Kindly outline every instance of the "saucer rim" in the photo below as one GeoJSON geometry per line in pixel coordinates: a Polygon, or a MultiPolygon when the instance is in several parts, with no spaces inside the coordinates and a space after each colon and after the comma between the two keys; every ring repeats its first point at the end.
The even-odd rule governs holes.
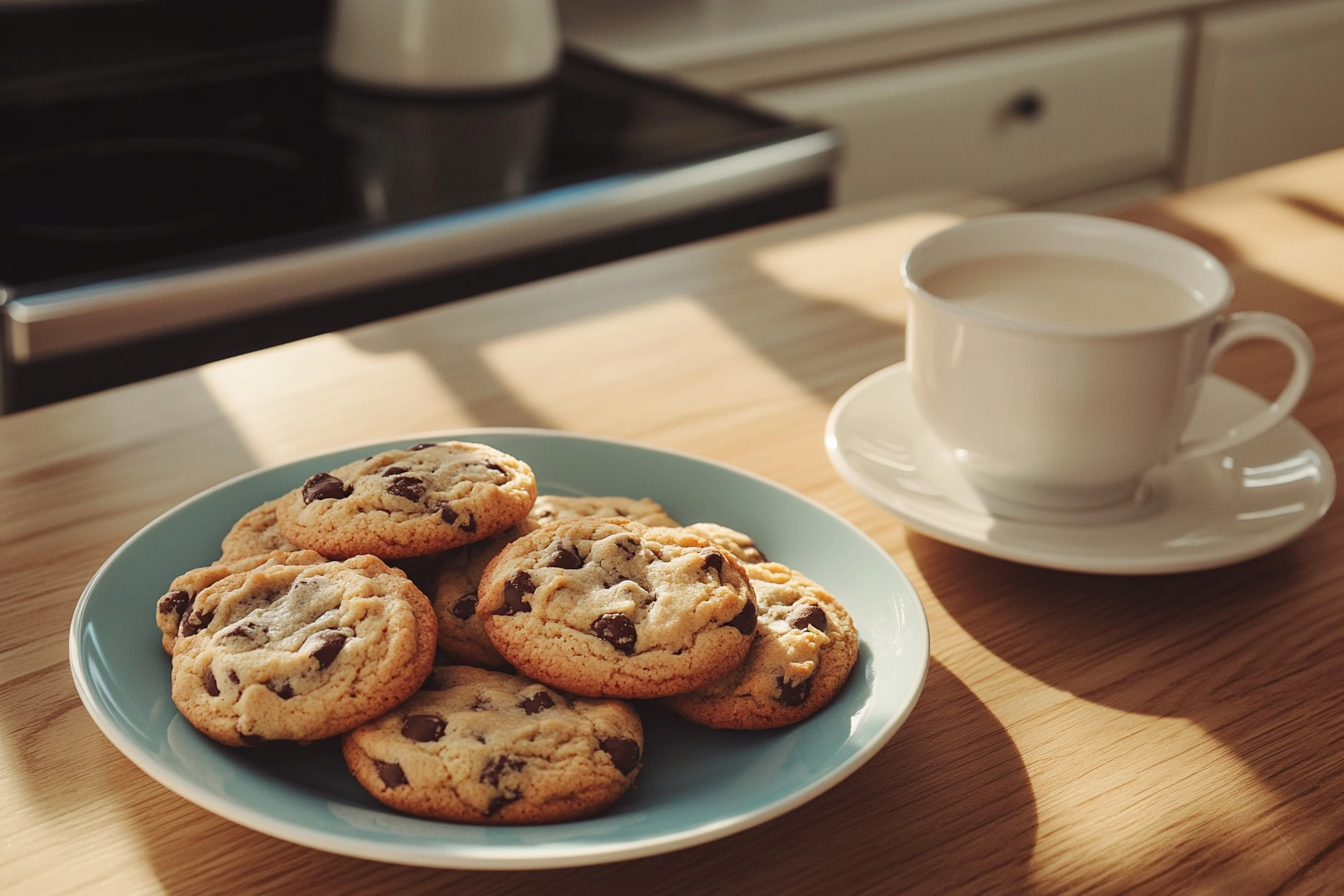
{"type": "MultiPolygon", "coordinates": [[[[1301,536],[1327,513],[1336,496],[1336,480],[1332,457],[1318,439],[1297,420],[1290,416],[1269,432],[1249,441],[1247,445],[1286,428],[1298,442],[1320,454],[1323,476],[1313,492],[1322,496],[1311,512],[1300,514],[1280,528],[1265,531],[1263,539],[1227,543],[1224,549],[1195,554],[1152,554],[1141,556],[1105,556],[1073,550],[1059,551],[979,538],[939,523],[915,507],[894,505],[869,484],[877,481],[855,469],[846,456],[838,433],[846,409],[861,395],[900,377],[908,384],[903,360],[867,375],[845,391],[830,409],[825,426],[825,448],[832,466],[848,484],[912,530],[948,544],[991,557],[1059,571],[1119,575],[1147,575],[1192,572],[1228,566],[1268,554],[1301,536]]],[[[1040,532],[1037,542],[1047,541],[1049,533],[1059,531],[1068,525],[1041,521],[997,520],[1015,532],[1040,532]]],[[[1150,525],[1172,511],[1168,508],[1146,520],[1088,526],[1098,536],[1091,544],[1100,546],[1121,527],[1150,525]]],[[[946,500],[948,509],[968,520],[983,521],[992,517],[946,500]]],[[[1261,396],[1226,378],[1211,374],[1208,379],[1266,402],[1261,396]]],[[[1193,458],[1172,466],[1173,470],[1209,462],[1209,458],[1193,458]]],[[[918,426],[927,426],[920,418],[918,426]]]]}

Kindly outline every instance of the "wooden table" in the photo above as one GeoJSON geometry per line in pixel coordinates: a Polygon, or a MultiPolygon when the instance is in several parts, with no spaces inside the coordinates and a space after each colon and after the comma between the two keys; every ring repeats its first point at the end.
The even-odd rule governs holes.
{"type": "MultiPolygon", "coordinates": [[[[826,460],[821,431],[830,405],[858,379],[901,358],[903,303],[896,262],[917,237],[996,203],[947,195],[855,208],[662,253],[0,419],[0,608],[0,889],[7,893],[461,893],[914,893],[1291,894],[1344,892],[1344,527],[1334,511],[1297,541],[1262,558],[1214,571],[1155,577],[1108,577],[1050,571],[982,557],[912,533],[842,482],[826,460]],[[694,452],[743,467],[810,495],[862,527],[895,557],[917,587],[931,623],[932,659],[925,690],[911,717],[879,754],[838,786],[794,812],[714,843],[636,861],[554,871],[470,872],[384,865],[295,846],[222,820],[163,788],[126,760],[97,729],[75,694],[67,659],[67,629],[81,589],[116,546],[172,504],[239,472],[354,442],[467,425],[533,425],[586,431],[694,452]]],[[[1296,416],[1340,459],[1344,441],[1344,153],[1331,154],[1131,209],[1123,217],[1176,231],[1210,248],[1232,268],[1239,308],[1275,309],[1301,323],[1316,340],[1318,372],[1296,416]]],[[[1225,357],[1218,370],[1270,395],[1288,370],[1280,349],[1250,344],[1225,357]]]]}

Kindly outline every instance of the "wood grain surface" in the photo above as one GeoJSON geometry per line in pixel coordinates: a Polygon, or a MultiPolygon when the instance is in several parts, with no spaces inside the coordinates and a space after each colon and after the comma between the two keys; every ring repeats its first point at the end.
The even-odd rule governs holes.
{"type": "MultiPolygon", "coordinates": [[[[901,253],[922,235],[999,202],[940,194],[852,208],[665,252],[366,327],[301,342],[0,420],[0,892],[20,894],[495,894],[568,893],[1287,894],[1344,893],[1344,533],[1335,510],[1297,541],[1262,558],[1212,571],[1165,576],[1115,577],[1056,572],[983,557],[910,532],[841,481],[827,461],[821,436],[828,408],[852,383],[902,357],[904,295],[896,272],[901,253]],[[878,755],[838,786],[790,814],[711,844],[634,861],[553,871],[471,872],[396,866],[332,855],[273,839],[212,815],[155,783],[123,757],[94,725],[75,693],[66,655],[70,616],[83,587],[116,546],[174,503],[240,472],[354,442],[467,425],[548,426],[636,440],[728,461],[810,495],[863,528],[894,556],[917,587],[931,623],[932,659],[926,688],[912,716],[878,755]]],[[[1276,310],[1306,327],[1318,350],[1317,374],[1295,416],[1339,459],[1344,449],[1344,153],[1334,153],[1130,209],[1121,216],[1177,232],[1213,250],[1233,271],[1237,307],[1276,310]]],[[[1270,396],[1289,369],[1284,350],[1254,343],[1231,351],[1218,371],[1270,396]]]]}

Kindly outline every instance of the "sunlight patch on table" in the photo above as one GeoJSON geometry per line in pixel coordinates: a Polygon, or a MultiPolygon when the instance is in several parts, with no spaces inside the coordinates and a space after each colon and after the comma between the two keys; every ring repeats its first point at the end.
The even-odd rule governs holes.
{"type": "Polygon", "coordinates": [[[1163,208],[1178,220],[1193,225],[1213,239],[1195,238],[1225,259],[1230,248],[1236,259],[1264,274],[1305,291],[1340,304],[1344,304],[1344,253],[1333,249],[1322,252],[1322,244],[1337,248],[1341,243],[1341,228],[1337,222],[1296,202],[1290,193],[1270,191],[1263,194],[1230,196],[1194,193],[1165,200],[1163,208]]]}
{"type": "MultiPolygon", "coordinates": [[[[52,865],[50,856],[42,857],[43,847],[50,845],[51,830],[37,826],[17,837],[5,839],[7,893],[56,894],[101,893],[164,893],[162,882],[148,863],[136,864],[144,852],[142,837],[120,819],[99,818],[98,845],[95,851],[82,850],[68,862],[52,865]]],[[[67,831],[72,841],[80,839],[82,831],[67,831]]]]}
{"type": "Polygon", "coordinates": [[[207,365],[198,370],[203,384],[258,464],[278,463],[293,457],[359,441],[469,424],[461,403],[420,353],[408,350],[373,354],[360,350],[340,334],[331,334],[288,345],[281,350],[260,352],[207,365]],[[369,381],[397,384],[382,393],[376,414],[345,412],[342,397],[369,381]],[[294,426],[295,419],[305,421],[303,426],[294,426]]]}
{"type": "Polygon", "coordinates": [[[934,658],[967,686],[1008,732],[1026,770],[1037,813],[1036,843],[1030,867],[1047,891],[1071,875],[1083,888],[1088,869],[1115,866],[1118,857],[1127,857],[1134,879],[1145,879],[1149,868],[1172,867],[1196,857],[1172,852],[1195,844],[1204,851],[1196,858],[1210,866],[1208,894],[1238,892],[1236,885],[1281,870],[1286,877],[1294,866],[1293,846],[1274,825],[1287,809],[1256,771],[1214,733],[1193,719],[1151,715],[1083,699],[1020,669],[993,652],[975,646],[975,638],[935,600],[928,606],[934,658]],[[1265,848],[1253,857],[1239,854],[1230,844],[1243,843],[1246,830],[1263,830],[1265,848]]]}
{"type": "Polygon", "coordinates": [[[861,308],[866,314],[899,325],[905,322],[907,295],[900,276],[900,261],[911,247],[926,236],[964,220],[964,215],[930,211],[903,215],[769,246],[754,253],[751,259],[756,268],[782,286],[795,293],[861,308]]]}
{"type": "Polygon", "coordinates": [[[1038,835],[1032,866],[1043,882],[1058,881],[1062,865],[1078,870],[1114,865],[1118,857],[1126,857],[1135,879],[1144,879],[1147,870],[1197,860],[1205,870],[1206,888],[1185,892],[1221,894],[1292,868],[1291,847],[1274,835],[1272,816],[1281,801],[1235,752],[1195,721],[1183,718],[1155,717],[1093,703],[1076,702],[1069,707],[1069,726],[1042,720],[1038,742],[1029,723],[1018,728],[1015,740],[1026,759],[1037,803],[1038,835]],[[1247,830],[1265,829],[1265,849],[1251,856],[1239,851],[1247,830]]]}
{"type": "Polygon", "coordinates": [[[667,433],[683,426],[730,427],[748,425],[753,417],[776,404],[796,405],[801,399],[813,407],[797,424],[819,426],[828,409],[722,321],[694,296],[676,295],[598,317],[509,336],[481,345],[481,359],[518,401],[548,425],[629,438],[654,429],[667,433]],[[651,348],[671,341],[684,343],[677,353],[685,361],[670,369],[651,348]],[[640,397],[630,401],[631,383],[640,397]],[[626,395],[623,401],[612,400],[612,394],[626,395]]]}

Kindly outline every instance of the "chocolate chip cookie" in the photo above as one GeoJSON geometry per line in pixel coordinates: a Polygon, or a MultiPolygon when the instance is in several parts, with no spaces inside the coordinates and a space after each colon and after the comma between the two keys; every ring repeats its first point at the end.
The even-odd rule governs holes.
{"type": "Polygon", "coordinates": [[[288,550],[279,550],[232,559],[223,559],[209,566],[191,570],[175,578],[169,585],[169,590],[156,601],[156,620],[162,635],[162,646],[170,655],[178,638],[182,615],[191,605],[195,597],[205,588],[233,574],[245,572],[264,566],[312,566],[328,561],[315,551],[288,550]]]}
{"type": "Polygon", "coordinates": [[[714,728],[743,729],[767,729],[796,723],[814,714],[832,699],[850,675],[858,657],[859,639],[852,618],[834,596],[816,582],[780,563],[761,563],[745,567],[755,588],[758,611],[756,638],[745,661],[727,676],[691,693],[667,698],[663,704],[687,720],[714,728]]]}
{"type": "Polygon", "coordinates": [[[493,646],[476,611],[480,581],[485,569],[498,553],[519,535],[517,526],[479,542],[452,550],[443,554],[430,596],[438,622],[438,643],[440,651],[454,664],[499,669],[509,665],[493,646]]]}
{"type": "Polygon", "coordinates": [[[749,535],[716,523],[696,523],[685,526],[687,530],[724,548],[745,564],[768,562],[766,557],[749,535]]]}
{"type": "Polygon", "coordinates": [[[369,553],[385,559],[423,556],[477,541],[510,527],[526,517],[536,497],[536,480],[528,464],[489,446],[464,442],[446,442],[388,451],[312,476],[277,505],[280,534],[294,543],[336,559],[369,553]]]}
{"type": "Polygon", "coordinates": [[[527,518],[536,526],[563,519],[588,518],[625,518],[650,526],[675,527],[679,525],[659,503],[648,498],[632,498],[616,496],[575,496],[541,495],[537,499],[527,518]]]}
{"type": "Polygon", "coordinates": [[[273,499],[248,512],[233,525],[221,543],[221,562],[230,562],[276,551],[294,552],[301,549],[281,534],[277,519],[277,508],[281,499],[273,499]]]}
{"type": "Polygon", "coordinates": [[[342,740],[344,757],[353,775],[376,799],[397,810],[434,819],[483,824],[531,824],[567,821],[594,814],[616,802],[631,786],[639,770],[643,751],[643,730],[638,716],[630,704],[618,700],[574,698],[521,676],[459,666],[437,667],[424,689],[385,715],[346,734],[342,740]]]}
{"type": "Polygon", "coordinates": [[[501,551],[483,573],[476,612],[498,652],[521,672],[549,685],[583,695],[634,698],[657,697],[693,690],[726,674],[743,660],[757,628],[752,586],[740,562],[713,543],[680,529],[646,526],[627,520],[575,519],[550,523],[520,538],[501,551]]]}
{"type": "Polygon", "coordinates": [[[216,741],[230,746],[253,745],[269,740],[310,741],[339,734],[380,715],[414,693],[429,674],[434,660],[436,625],[429,601],[401,572],[368,555],[309,566],[270,565],[230,575],[201,590],[183,614],[172,663],[172,699],[187,720],[216,741]]]}
{"type": "Polygon", "coordinates": [[[429,591],[439,623],[439,648],[454,663],[496,669],[509,666],[487,637],[483,623],[475,612],[481,576],[491,560],[509,543],[546,523],[562,519],[622,517],[646,524],[676,526],[675,522],[658,503],[646,498],[539,495],[527,517],[521,522],[483,541],[446,552],[441,559],[434,588],[429,591]]]}

